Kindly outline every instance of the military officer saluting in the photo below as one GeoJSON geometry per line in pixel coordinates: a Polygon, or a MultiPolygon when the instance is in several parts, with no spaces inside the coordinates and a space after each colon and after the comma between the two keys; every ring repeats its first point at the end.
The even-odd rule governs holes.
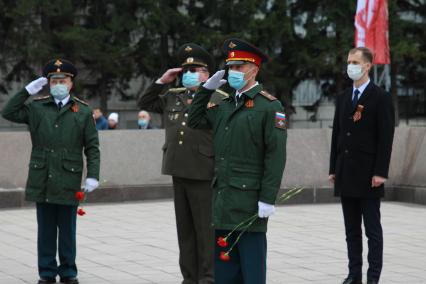
{"type": "MultiPolygon", "coordinates": [[[[187,127],[188,113],[196,90],[200,84],[209,78],[210,71],[213,67],[213,60],[210,54],[202,47],[193,43],[183,44],[178,51],[178,57],[181,67],[167,70],[141,97],[138,103],[141,109],[164,114],[166,136],[163,148],[163,156],[162,173],[173,177],[175,213],[176,217],[178,240],[180,252],[179,261],[184,283],[213,283],[213,265],[214,233],[211,227],[211,209],[212,195],[210,184],[213,174],[213,165],[212,130],[195,130],[187,127]],[[181,74],[183,87],[175,88],[170,88],[170,83],[174,82],[181,74]]],[[[210,104],[219,104],[227,94],[219,90],[210,98],[210,104]]]]}
{"type": "Polygon", "coordinates": [[[65,60],[56,59],[49,62],[44,68],[42,77],[30,83],[21,91],[11,98],[4,108],[2,114],[5,119],[15,122],[28,124],[31,135],[32,148],[25,194],[26,200],[36,202],[38,230],[38,268],[40,279],[38,284],[56,283],[56,278],[59,274],[61,283],[74,284],[78,283],[76,261],[76,217],[78,201],[76,197],[76,192],[81,191],[81,185],[83,169],[83,150],[86,157],[87,167],[87,177],[85,183],[85,191],[91,192],[98,187],[100,157],[98,135],[94,122],[91,109],[85,102],[70,94],[77,72],[73,64],[65,60]],[[26,103],[28,98],[40,92],[47,83],[50,87],[50,95],[37,97],[30,103],[26,103]],[[59,255],[59,266],[56,259],[57,250],[59,255]]]}
{"type": "MultiPolygon", "coordinates": [[[[228,56],[226,60],[229,71],[227,79],[230,86],[235,89],[235,93],[224,99],[220,105],[210,104],[206,107],[214,90],[226,83],[224,70],[218,71],[200,88],[195,96],[189,115],[189,126],[195,128],[214,128],[215,176],[213,184],[214,201],[213,206],[213,222],[217,238],[225,236],[238,225],[257,213],[259,217],[242,236],[229,255],[228,261],[220,257],[222,249],[216,245],[215,262],[215,284],[229,284],[246,283],[261,284],[266,282],[266,234],[268,217],[274,213],[276,196],[280,186],[286,159],[286,140],[285,117],[281,103],[274,97],[263,90],[263,88],[256,80],[261,64],[267,61],[267,56],[257,48],[249,43],[239,39],[229,39],[224,42],[224,50],[228,56]]],[[[228,242],[232,244],[238,234],[234,234],[228,242]]]]}

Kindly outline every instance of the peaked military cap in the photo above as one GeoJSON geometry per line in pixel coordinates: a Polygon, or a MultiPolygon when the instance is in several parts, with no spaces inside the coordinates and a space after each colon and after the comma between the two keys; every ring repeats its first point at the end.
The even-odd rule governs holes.
{"type": "Polygon", "coordinates": [[[69,76],[67,77],[75,78],[77,75],[77,70],[74,65],[70,62],[66,60],[62,59],[55,59],[50,61],[44,66],[43,71],[43,76],[47,78],[63,78],[69,76]]]}
{"type": "Polygon", "coordinates": [[[191,66],[200,66],[212,69],[214,63],[213,58],[209,52],[208,52],[202,47],[194,43],[188,43],[181,46],[178,51],[177,56],[178,54],[178,59],[182,67],[191,66]]]}
{"type": "Polygon", "coordinates": [[[223,51],[227,54],[226,65],[240,65],[249,62],[256,64],[258,66],[268,61],[269,57],[258,48],[251,44],[243,40],[236,38],[231,38],[224,41],[223,47],[223,51]]]}

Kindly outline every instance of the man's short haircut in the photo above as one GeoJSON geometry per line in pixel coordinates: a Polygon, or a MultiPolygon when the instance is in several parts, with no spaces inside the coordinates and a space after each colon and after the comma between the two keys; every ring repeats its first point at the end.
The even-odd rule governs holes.
{"type": "Polygon", "coordinates": [[[356,48],[352,48],[349,52],[349,54],[353,54],[359,51],[362,53],[362,57],[365,58],[363,59],[370,63],[373,63],[373,53],[369,48],[365,47],[354,47],[356,48]]]}

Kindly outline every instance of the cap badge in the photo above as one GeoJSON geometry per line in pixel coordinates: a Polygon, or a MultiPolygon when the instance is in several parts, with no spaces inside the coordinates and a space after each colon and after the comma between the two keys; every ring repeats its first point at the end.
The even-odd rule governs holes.
{"type": "Polygon", "coordinates": [[[59,67],[60,66],[63,64],[59,59],[55,61],[57,62],[54,63],[54,65],[59,67]]]}
{"type": "Polygon", "coordinates": [[[186,52],[191,52],[192,50],[193,49],[189,46],[188,45],[185,49],[186,52]]]}
{"type": "Polygon", "coordinates": [[[60,68],[57,68],[56,72],[59,73],[61,72],[60,68]]]}
{"type": "Polygon", "coordinates": [[[235,44],[231,41],[229,44],[229,48],[233,49],[234,48],[238,45],[235,44]]]}
{"type": "Polygon", "coordinates": [[[191,63],[194,62],[194,58],[192,57],[188,57],[186,61],[187,63],[191,63]]]}

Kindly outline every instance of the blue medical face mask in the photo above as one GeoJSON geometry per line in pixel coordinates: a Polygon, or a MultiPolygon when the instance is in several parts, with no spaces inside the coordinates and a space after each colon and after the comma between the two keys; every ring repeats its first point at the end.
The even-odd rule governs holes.
{"type": "Polygon", "coordinates": [[[188,71],[184,73],[182,77],[182,83],[184,87],[188,88],[192,88],[200,85],[199,77],[199,73],[197,72],[192,72],[188,71]]]}
{"type": "Polygon", "coordinates": [[[50,92],[53,97],[58,100],[62,100],[66,98],[69,94],[69,93],[67,85],[63,84],[57,84],[55,85],[50,87],[50,92]]]}
{"type": "Polygon", "coordinates": [[[138,119],[138,123],[139,127],[143,128],[143,129],[147,127],[148,123],[148,120],[144,119],[138,119]]]}
{"type": "Polygon", "coordinates": [[[233,70],[229,70],[228,75],[228,82],[230,86],[236,90],[240,90],[241,89],[247,84],[247,81],[244,79],[245,73],[238,71],[233,70]]]}

